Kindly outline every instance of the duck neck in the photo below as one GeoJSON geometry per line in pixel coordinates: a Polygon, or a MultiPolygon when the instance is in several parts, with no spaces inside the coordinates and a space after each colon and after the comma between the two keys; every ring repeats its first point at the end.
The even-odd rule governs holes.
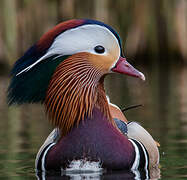
{"type": "Polygon", "coordinates": [[[46,95],[45,102],[46,110],[49,118],[53,125],[57,127],[61,130],[62,136],[64,136],[76,125],[77,125],[86,118],[92,117],[94,107],[98,108],[111,123],[114,124],[111,117],[107,100],[104,88],[104,76],[98,68],[96,68],[90,63],[78,55],[74,55],[63,61],[57,68],[51,79],[48,90],[46,95]]]}

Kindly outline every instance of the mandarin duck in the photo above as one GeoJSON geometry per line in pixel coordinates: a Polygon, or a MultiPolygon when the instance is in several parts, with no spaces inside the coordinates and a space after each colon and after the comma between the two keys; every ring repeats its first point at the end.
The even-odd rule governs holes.
{"type": "Polygon", "coordinates": [[[8,99],[9,105],[15,104],[32,103],[40,103],[44,104],[48,118],[55,128],[48,137],[38,152],[36,159],[36,169],[39,171],[65,171],[90,167],[95,170],[108,169],[108,170],[145,169],[149,167],[158,165],[159,161],[159,153],[154,141],[149,133],[137,123],[127,123],[126,119],[118,107],[110,103],[107,99],[104,88],[104,79],[107,74],[114,73],[119,73],[139,78],[145,80],[144,75],[127,62],[126,58],[122,54],[121,40],[117,32],[109,26],[99,21],[86,19],[79,19],[77,20],[70,20],[59,24],[45,34],[30,48],[26,52],[15,64],[11,72],[11,81],[8,90],[8,99]]]}

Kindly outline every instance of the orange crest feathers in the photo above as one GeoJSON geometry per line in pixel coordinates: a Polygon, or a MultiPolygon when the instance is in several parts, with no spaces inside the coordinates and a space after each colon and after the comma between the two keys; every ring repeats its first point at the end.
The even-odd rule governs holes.
{"type": "Polygon", "coordinates": [[[80,53],[71,56],[62,62],[57,68],[51,79],[47,93],[45,101],[46,109],[51,122],[61,130],[63,136],[67,134],[75,124],[79,124],[79,122],[87,117],[92,115],[92,111],[94,106],[102,107],[101,110],[107,115],[110,120],[109,110],[104,90],[101,86],[99,81],[102,74],[87,60],[88,56],[88,53],[80,53]],[[104,106],[107,106],[104,108],[102,103],[106,103],[104,106]],[[108,109],[106,110],[102,110],[103,109],[108,109]]]}

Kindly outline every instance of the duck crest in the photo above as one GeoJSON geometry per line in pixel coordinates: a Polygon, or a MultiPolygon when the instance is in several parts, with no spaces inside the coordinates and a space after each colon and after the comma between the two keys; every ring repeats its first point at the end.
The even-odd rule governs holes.
{"type": "Polygon", "coordinates": [[[42,36],[38,42],[37,41],[38,51],[42,51],[48,49],[52,43],[55,37],[59,35],[61,33],[69,29],[74,28],[78,26],[79,26],[84,23],[85,20],[81,19],[76,19],[78,20],[72,19],[73,20],[66,21],[59,24],[55,26],[56,27],[50,30],[42,36]]]}
{"type": "Polygon", "coordinates": [[[95,107],[99,108],[102,113],[113,123],[109,110],[109,108],[106,97],[105,92],[103,85],[104,78],[99,68],[94,67],[91,63],[87,61],[89,54],[87,53],[79,53],[71,56],[58,65],[53,75],[49,84],[45,100],[45,104],[47,113],[52,124],[60,128],[63,137],[70,131],[72,127],[79,124],[81,120],[83,120],[88,117],[91,117],[93,108],[95,107]]]}

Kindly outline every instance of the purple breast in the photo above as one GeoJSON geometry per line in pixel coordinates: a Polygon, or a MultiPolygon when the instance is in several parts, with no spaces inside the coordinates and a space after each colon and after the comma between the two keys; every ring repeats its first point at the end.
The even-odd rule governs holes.
{"type": "Polygon", "coordinates": [[[103,115],[98,109],[94,108],[92,118],[88,118],[83,121],[77,126],[74,127],[69,134],[64,137],[60,139],[60,141],[51,148],[48,152],[45,159],[45,170],[59,170],[62,168],[66,168],[72,160],[76,160],[83,159],[90,161],[100,161],[103,168],[110,169],[130,169],[134,161],[135,157],[135,153],[134,148],[130,141],[111,124],[103,115]]]}

